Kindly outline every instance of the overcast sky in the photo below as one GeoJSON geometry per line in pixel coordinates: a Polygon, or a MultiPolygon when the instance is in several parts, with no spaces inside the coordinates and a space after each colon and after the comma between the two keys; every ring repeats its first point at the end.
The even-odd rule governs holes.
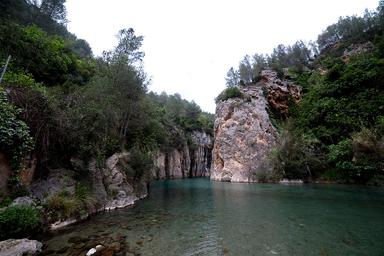
{"type": "Polygon", "coordinates": [[[144,59],[146,72],[151,76],[152,82],[148,89],[159,93],[164,91],[170,94],[179,93],[184,98],[195,101],[203,110],[214,113],[215,109],[214,99],[225,87],[225,74],[231,66],[237,67],[244,54],[269,53],[279,44],[292,44],[298,40],[316,40],[317,36],[329,25],[337,21],[337,17],[363,13],[366,8],[373,11],[377,6],[379,0],[188,0],[67,0],[68,30],[89,42],[95,55],[100,55],[102,51],[112,49],[116,43],[116,35],[119,29],[133,27],[137,35],[144,35],[143,51],[147,54],[144,59]]]}

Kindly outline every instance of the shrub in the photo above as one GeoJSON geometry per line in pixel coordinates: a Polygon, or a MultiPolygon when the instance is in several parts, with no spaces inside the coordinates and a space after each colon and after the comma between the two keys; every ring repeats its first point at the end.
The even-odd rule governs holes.
{"type": "Polygon", "coordinates": [[[97,200],[90,195],[90,188],[85,185],[80,183],[76,187],[74,195],[71,195],[68,191],[64,190],[48,198],[45,207],[51,215],[54,220],[59,220],[77,217],[83,213],[89,210],[94,208],[97,204],[97,200]]]}
{"type": "Polygon", "coordinates": [[[310,135],[293,131],[293,128],[289,122],[285,127],[283,127],[277,142],[276,148],[271,152],[271,162],[274,168],[274,176],[281,178],[296,179],[305,179],[316,178],[324,168],[323,159],[323,155],[319,149],[318,141],[310,135]]]}
{"type": "Polygon", "coordinates": [[[255,173],[252,173],[252,180],[257,182],[260,183],[266,183],[270,180],[269,179],[267,172],[264,170],[260,170],[255,173]]]}
{"type": "Polygon", "coordinates": [[[79,203],[76,199],[59,193],[48,198],[47,202],[45,206],[47,210],[53,213],[55,219],[67,219],[76,215],[79,211],[79,203]]]}
{"type": "Polygon", "coordinates": [[[227,88],[222,92],[219,94],[215,100],[216,103],[219,103],[220,101],[224,101],[231,98],[243,98],[244,95],[243,94],[238,87],[231,87],[227,88]]]}
{"type": "Polygon", "coordinates": [[[88,184],[79,183],[76,187],[75,192],[75,196],[81,205],[81,209],[93,209],[97,204],[97,200],[90,195],[90,190],[91,192],[90,186],[86,185],[88,184]]]}
{"type": "Polygon", "coordinates": [[[35,208],[28,206],[11,206],[0,212],[0,240],[4,240],[10,238],[20,238],[27,237],[31,236],[35,234],[41,229],[41,225],[42,221],[40,212],[35,208]]]}
{"type": "Polygon", "coordinates": [[[339,173],[339,176],[348,181],[355,181],[365,183],[377,174],[380,174],[380,172],[383,168],[382,160],[384,156],[382,145],[381,146],[382,140],[378,134],[375,131],[364,128],[359,132],[352,134],[351,139],[346,139],[341,141],[337,144],[329,146],[328,160],[330,164],[334,166],[339,173]]]}
{"type": "Polygon", "coordinates": [[[148,153],[143,152],[143,151],[136,147],[135,147],[131,149],[129,163],[126,163],[122,161],[119,162],[120,167],[124,170],[126,174],[128,179],[132,179],[134,181],[138,181],[144,178],[145,180],[149,180],[150,175],[150,171],[153,166],[153,163],[151,157],[148,153]]]}
{"type": "Polygon", "coordinates": [[[3,198],[2,197],[0,204],[0,208],[5,207],[6,207],[12,203],[12,199],[8,196],[7,196],[3,198]]]}

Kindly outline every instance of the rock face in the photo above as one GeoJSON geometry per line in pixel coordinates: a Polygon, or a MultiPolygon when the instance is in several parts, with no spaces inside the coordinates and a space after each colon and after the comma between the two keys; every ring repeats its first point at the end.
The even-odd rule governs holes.
{"type": "Polygon", "coordinates": [[[72,163],[76,171],[61,169],[51,170],[46,178],[35,181],[31,186],[32,195],[43,202],[46,201],[49,196],[53,196],[65,191],[68,197],[75,197],[77,182],[74,178],[77,172],[85,171],[89,173],[89,181],[92,189],[90,196],[96,200],[96,206],[88,208],[86,213],[75,218],[63,219],[53,219],[50,229],[57,229],[76,222],[88,217],[89,213],[94,213],[100,211],[126,207],[134,204],[137,200],[147,196],[147,189],[146,184],[139,181],[134,181],[128,178],[124,169],[130,160],[130,155],[127,151],[122,153],[116,153],[106,160],[104,164],[98,164],[95,159],[91,160],[87,164],[78,159],[72,159],[72,163]]]}
{"type": "Polygon", "coordinates": [[[276,73],[270,70],[264,70],[261,74],[261,80],[256,84],[252,84],[241,87],[243,97],[239,98],[231,98],[219,103],[216,108],[216,116],[214,128],[215,134],[215,138],[213,152],[211,178],[213,180],[233,182],[256,182],[263,181],[272,173],[272,167],[269,161],[269,157],[271,150],[276,142],[277,132],[272,123],[268,113],[268,109],[276,111],[283,118],[289,115],[289,101],[292,100],[296,101],[300,99],[301,92],[299,88],[286,81],[282,81],[277,77],[276,73]]]}
{"type": "Polygon", "coordinates": [[[276,72],[268,69],[262,71],[260,76],[261,80],[255,85],[263,88],[264,95],[266,93],[266,97],[269,105],[271,109],[275,111],[280,117],[284,119],[289,116],[289,107],[292,101],[298,103],[301,99],[301,89],[290,81],[282,80],[278,77],[276,72]]]}
{"type": "Polygon", "coordinates": [[[44,179],[40,179],[34,182],[31,186],[31,192],[34,196],[40,200],[44,201],[45,197],[59,193],[65,190],[69,195],[74,195],[75,191],[76,182],[73,178],[75,174],[73,171],[65,169],[56,169],[50,171],[49,175],[44,179]]]}
{"type": "Polygon", "coordinates": [[[372,42],[368,41],[368,42],[361,44],[353,44],[349,45],[347,49],[345,49],[343,53],[342,58],[345,63],[349,63],[351,57],[357,55],[371,51],[375,48],[374,44],[372,42]]]}
{"type": "Polygon", "coordinates": [[[103,183],[108,196],[104,208],[108,210],[125,207],[134,204],[135,201],[146,196],[147,196],[146,185],[144,184],[139,184],[140,189],[135,191],[133,182],[129,182],[126,174],[123,169],[125,164],[129,163],[130,155],[127,151],[123,153],[117,153],[110,157],[106,162],[106,168],[103,169],[103,183]]]}
{"type": "Polygon", "coordinates": [[[154,167],[152,171],[152,176],[156,179],[172,179],[192,177],[202,177],[209,176],[209,172],[211,161],[211,154],[213,143],[211,136],[203,132],[194,131],[191,137],[191,142],[189,145],[186,141],[183,146],[179,148],[175,148],[167,151],[159,151],[154,154],[154,167]]]}
{"type": "Polygon", "coordinates": [[[25,256],[38,255],[36,254],[42,251],[42,243],[39,242],[35,240],[21,239],[16,240],[14,239],[8,239],[10,240],[1,241],[0,244],[0,256],[25,256]]]}
{"type": "Polygon", "coordinates": [[[210,174],[211,160],[212,156],[213,140],[211,136],[205,133],[197,132],[195,131],[192,135],[193,143],[197,146],[190,150],[191,161],[190,170],[190,177],[202,177],[209,176],[210,174]]]}

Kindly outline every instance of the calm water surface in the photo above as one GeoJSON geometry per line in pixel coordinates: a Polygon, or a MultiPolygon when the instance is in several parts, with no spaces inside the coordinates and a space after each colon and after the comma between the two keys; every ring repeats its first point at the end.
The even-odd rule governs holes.
{"type": "Polygon", "coordinates": [[[90,236],[102,233],[112,236],[122,234],[126,237],[126,241],[133,246],[142,255],[305,255],[384,255],[384,189],[337,185],[294,185],[290,186],[273,184],[238,184],[213,182],[208,179],[188,179],[186,180],[160,181],[151,183],[150,196],[132,208],[114,211],[95,215],[90,220],[71,227],[43,241],[50,249],[63,247],[72,236],[90,236]]]}

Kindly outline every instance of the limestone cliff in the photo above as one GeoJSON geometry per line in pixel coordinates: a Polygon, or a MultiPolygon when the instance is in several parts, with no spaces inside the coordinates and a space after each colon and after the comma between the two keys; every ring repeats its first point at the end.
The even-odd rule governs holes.
{"type": "Polygon", "coordinates": [[[238,182],[252,182],[265,181],[270,175],[272,171],[272,167],[269,162],[269,155],[276,142],[277,132],[271,121],[269,114],[270,110],[279,113],[282,118],[286,118],[289,113],[289,104],[291,100],[299,101],[301,97],[301,93],[300,88],[287,81],[283,81],[278,78],[276,73],[270,70],[264,70],[261,74],[259,82],[240,87],[242,93],[242,97],[234,98],[230,98],[217,104],[215,122],[214,128],[215,134],[214,146],[212,154],[212,165],[211,180],[238,182]]]}
{"type": "Polygon", "coordinates": [[[154,167],[152,171],[152,176],[156,179],[168,179],[194,177],[202,177],[209,176],[209,172],[211,163],[211,153],[213,145],[213,141],[211,136],[203,132],[194,131],[191,135],[191,141],[185,141],[183,146],[178,149],[176,148],[155,152],[154,157],[154,167]]]}

